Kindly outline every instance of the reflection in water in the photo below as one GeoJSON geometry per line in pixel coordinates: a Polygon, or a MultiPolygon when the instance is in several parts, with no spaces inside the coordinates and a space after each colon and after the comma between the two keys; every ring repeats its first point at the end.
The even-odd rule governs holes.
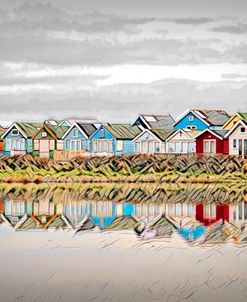
{"type": "Polygon", "coordinates": [[[195,241],[211,243],[225,241],[230,239],[236,242],[245,241],[247,237],[244,235],[246,231],[245,225],[247,221],[247,201],[243,192],[229,192],[224,189],[215,187],[172,189],[141,187],[131,187],[125,188],[108,186],[104,187],[81,187],[74,189],[63,187],[52,187],[47,186],[27,187],[21,186],[1,188],[2,198],[0,202],[0,222],[10,225],[16,231],[59,229],[69,230],[77,234],[85,230],[98,229],[102,231],[108,231],[135,230],[136,234],[145,239],[160,236],[170,236],[175,232],[188,241],[195,241]],[[157,201],[146,199],[150,192],[156,195],[157,201]],[[229,196],[237,196],[237,202],[229,198],[229,196]],[[143,198],[145,202],[140,202],[140,194],[143,198]]]}
{"type": "Polygon", "coordinates": [[[99,302],[116,301],[124,302],[167,301],[208,302],[208,301],[241,302],[246,301],[247,293],[247,276],[246,271],[247,245],[241,243],[247,243],[247,229],[246,192],[240,188],[236,189],[209,186],[199,187],[166,186],[129,184],[123,185],[112,184],[64,185],[5,185],[1,184],[0,189],[0,265],[1,269],[0,280],[1,301],[7,302],[18,301],[66,302],[89,301],[99,302]]]}

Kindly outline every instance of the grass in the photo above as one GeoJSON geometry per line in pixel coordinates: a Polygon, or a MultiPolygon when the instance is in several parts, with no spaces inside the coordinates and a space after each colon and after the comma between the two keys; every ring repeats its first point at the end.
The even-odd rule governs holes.
{"type": "Polygon", "coordinates": [[[247,174],[243,172],[238,172],[230,173],[228,172],[220,174],[193,173],[184,173],[177,171],[165,171],[161,173],[148,173],[146,174],[137,172],[131,174],[124,171],[124,173],[118,172],[113,172],[108,169],[94,169],[91,171],[85,171],[82,169],[64,170],[58,171],[52,167],[47,169],[44,168],[30,167],[23,169],[18,168],[14,169],[6,168],[0,170],[0,181],[9,183],[12,182],[21,182],[25,183],[32,182],[40,183],[44,182],[72,182],[76,183],[99,182],[126,182],[130,183],[141,182],[139,183],[145,182],[150,183],[154,182],[161,183],[203,183],[201,184],[210,183],[235,183],[233,182],[247,184],[247,174]]]}

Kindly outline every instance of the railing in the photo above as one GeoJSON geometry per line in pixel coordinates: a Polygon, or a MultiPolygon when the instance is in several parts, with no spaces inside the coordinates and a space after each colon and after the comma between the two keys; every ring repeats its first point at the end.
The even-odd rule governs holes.
{"type": "Polygon", "coordinates": [[[90,155],[89,152],[88,152],[84,150],[69,151],[61,150],[54,150],[54,160],[59,161],[69,161],[74,158],[80,157],[84,157],[90,155]]]}

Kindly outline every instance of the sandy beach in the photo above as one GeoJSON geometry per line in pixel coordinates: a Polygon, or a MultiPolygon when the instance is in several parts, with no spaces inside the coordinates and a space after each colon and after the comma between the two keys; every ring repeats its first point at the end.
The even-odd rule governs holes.
{"type": "Polygon", "coordinates": [[[167,301],[171,302],[184,301],[203,301],[245,302],[247,298],[247,274],[245,265],[247,258],[247,247],[230,243],[220,244],[212,246],[198,246],[190,245],[177,234],[173,234],[171,238],[161,238],[144,241],[138,238],[132,231],[108,232],[92,231],[81,233],[75,236],[72,231],[42,231],[16,232],[6,225],[1,225],[0,230],[0,240],[1,244],[0,259],[1,272],[0,283],[1,301],[7,302],[16,301],[34,302],[91,301],[167,301]]]}

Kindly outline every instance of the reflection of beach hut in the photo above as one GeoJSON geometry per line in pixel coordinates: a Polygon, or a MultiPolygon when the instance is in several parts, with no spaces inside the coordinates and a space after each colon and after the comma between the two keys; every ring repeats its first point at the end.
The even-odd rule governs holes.
{"type": "Polygon", "coordinates": [[[20,230],[38,230],[57,229],[72,228],[72,227],[64,215],[59,214],[54,214],[53,216],[49,217],[45,216],[46,220],[45,218],[44,220],[44,216],[38,216],[30,215],[32,216],[27,216],[25,221],[23,221],[23,223],[19,225],[17,229],[20,230]]]}
{"type": "Polygon", "coordinates": [[[111,202],[105,201],[99,201],[97,202],[92,202],[89,207],[89,212],[88,216],[91,221],[102,230],[104,229],[113,222],[113,221],[117,216],[116,209],[116,205],[111,202]]]}
{"type": "Polygon", "coordinates": [[[181,217],[188,216],[192,218],[195,218],[195,205],[191,202],[177,202],[175,203],[166,203],[165,210],[166,215],[170,217],[181,217]]]}
{"type": "Polygon", "coordinates": [[[174,227],[172,223],[163,215],[161,215],[155,219],[149,224],[147,225],[147,229],[150,230],[152,230],[156,232],[156,236],[171,236],[173,232],[174,227]]]}
{"type": "Polygon", "coordinates": [[[88,202],[84,201],[76,201],[71,200],[73,201],[65,201],[63,204],[63,213],[73,226],[74,228],[78,228],[80,225],[84,220],[88,213],[89,207],[89,206],[88,202]]]}
{"type": "Polygon", "coordinates": [[[240,242],[245,243],[247,243],[247,223],[245,223],[241,225],[241,231],[239,239],[240,239],[240,242]]]}
{"type": "Polygon", "coordinates": [[[152,220],[160,216],[165,210],[165,206],[163,203],[162,205],[158,204],[151,202],[153,203],[148,202],[150,203],[141,203],[135,204],[135,217],[136,217],[140,220],[144,221],[147,223],[154,221],[152,220]]]}
{"type": "Polygon", "coordinates": [[[7,200],[5,200],[2,207],[2,218],[5,222],[9,223],[12,227],[14,227],[22,220],[26,213],[26,203],[25,201],[16,199],[17,200],[9,199],[7,200]]]}
{"type": "Polygon", "coordinates": [[[206,225],[209,225],[221,219],[224,221],[229,221],[229,205],[215,204],[216,203],[205,204],[201,203],[196,205],[196,219],[202,223],[206,225]]]}
{"type": "Polygon", "coordinates": [[[184,217],[169,217],[169,220],[174,226],[177,230],[180,235],[187,240],[192,241],[196,240],[202,236],[203,236],[206,230],[205,226],[203,225],[195,219],[187,216],[182,216],[184,217]]]}
{"type": "Polygon", "coordinates": [[[104,229],[106,230],[111,231],[115,230],[113,231],[129,230],[134,228],[138,221],[132,216],[125,216],[121,217],[117,217],[109,226],[104,229]]]}
{"type": "Polygon", "coordinates": [[[81,221],[79,225],[77,225],[75,234],[78,234],[80,232],[91,230],[95,228],[96,226],[92,220],[86,215],[82,221],[81,221]]]}
{"type": "Polygon", "coordinates": [[[116,218],[104,229],[107,230],[122,230],[133,229],[133,227],[137,224],[138,220],[138,219],[135,215],[135,208],[134,204],[127,202],[123,202],[125,203],[117,203],[115,204],[116,214],[116,218]]]}
{"type": "Polygon", "coordinates": [[[247,223],[247,203],[244,199],[243,201],[238,203],[239,204],[231,204],[229,207],[229,222],[230,222],[239,227],[242,225],[247,223]]]}
{"type": "Polygon", "coordinates": [[[239,242],[240,231],[237,227],[232,224],[222,220],[220,220],[208,227],[204,237],[203,243],[212,244],[224,242],[229,241],[239,242]]]}

